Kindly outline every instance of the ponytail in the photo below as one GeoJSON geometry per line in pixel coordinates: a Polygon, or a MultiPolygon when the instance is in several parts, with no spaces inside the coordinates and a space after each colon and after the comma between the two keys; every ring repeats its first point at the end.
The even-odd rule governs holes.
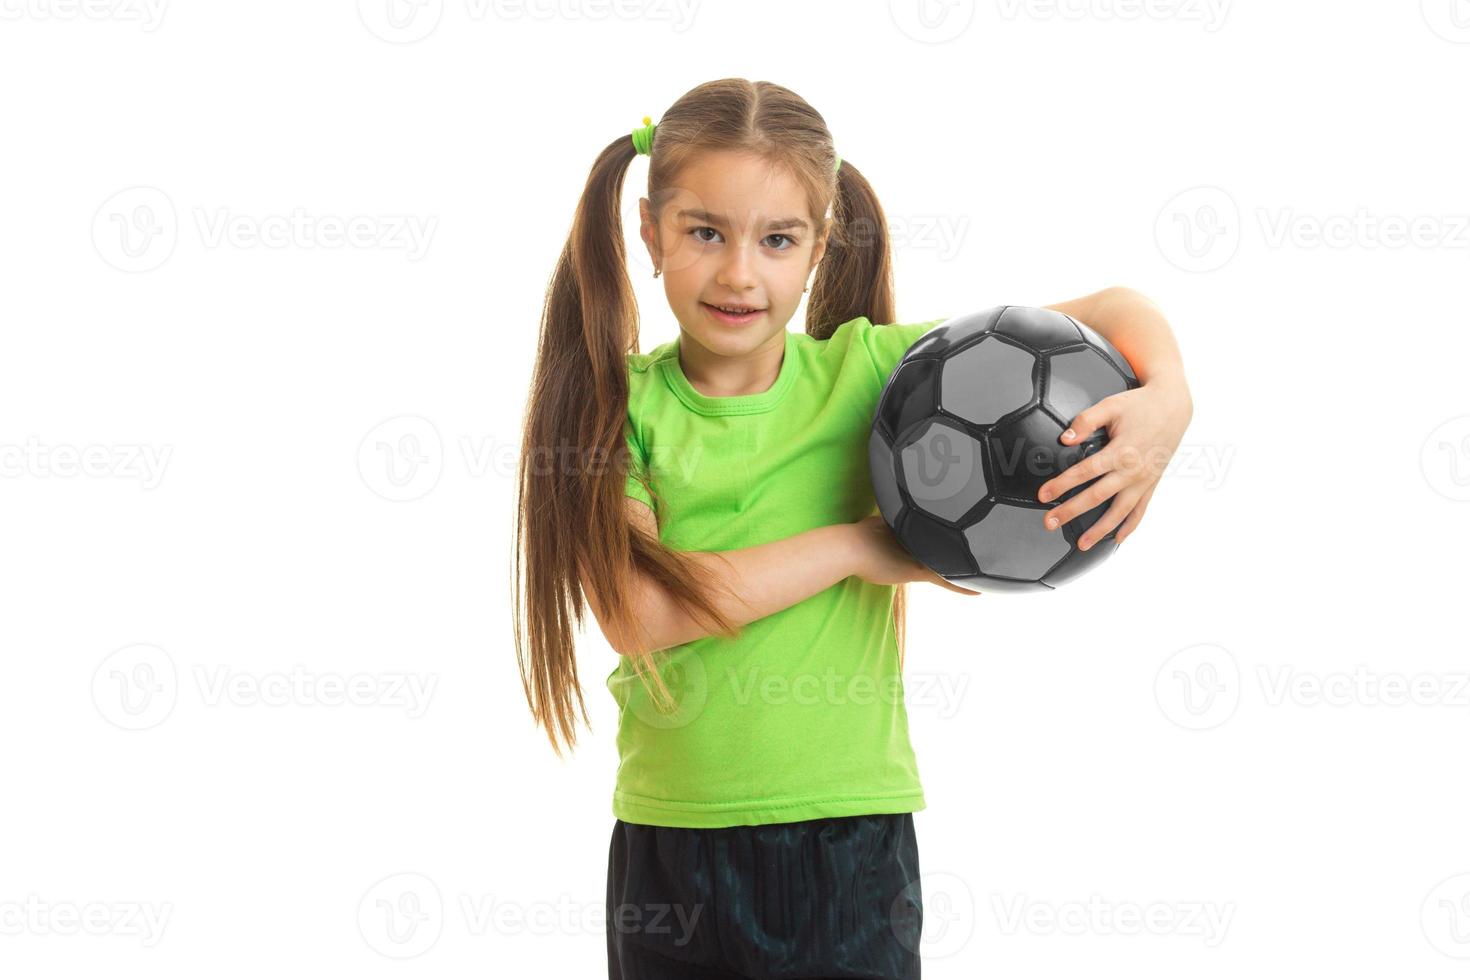
{"type": "MultiPolygon", "coordinates": [[[[681,607],[713,632],[734,637],[737,628],[721,614],[711,597],[714,586],[702,565],[666,547],[628,520],[625,499],[628,458],[625,424],[628,411],[627,353],[638,353],[638,312],[628,276],[618,203],[627,168],[636,151],[624,135],[607,146],[595,161],[546,294],[535,366],[527,404],[517,480],[518,497],[512,576],[513,630],[523,689],[536,722],[544,727],[557,755],[576,744],[576,712],[590,726],[576,665],[574,637],[585,621],[582,581],[594,581],[611,636],[642,635],[633,601],[634,575],[641,575],[673,596],[681,607]]],[[[651,674],[656,681],[656,701],[667,707],[673,700],[650,651],[628,655],[645,687],[651,674]]]]}

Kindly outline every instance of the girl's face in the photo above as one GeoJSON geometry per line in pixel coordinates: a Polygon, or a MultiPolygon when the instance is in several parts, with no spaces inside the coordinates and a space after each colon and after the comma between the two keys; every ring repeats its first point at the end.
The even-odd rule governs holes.
{"type": "Polygon", "coordinates": [[[641,233],[655,267],[661,269],[666,295],[684,333],[715,358],[742,358],[783,348],[785,328],[801,300],[809,275],[825,251],[825,235],[808,212],[806,194],[789,174],[757,156],[738,151],[718,151],[699,154],[685,168],[656,225],[648,198],[640,198],[641,233]],[[746,323],[732,323],[719,317],[711,306],[756,308],[761,311],[746,323]]]}

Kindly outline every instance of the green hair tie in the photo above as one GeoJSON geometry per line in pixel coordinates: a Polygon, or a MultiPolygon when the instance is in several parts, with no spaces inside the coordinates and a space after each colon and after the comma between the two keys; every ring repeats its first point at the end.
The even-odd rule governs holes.
{"type": "Polygon", "coordinates": [[[651,118],[646,115],[643,119],[643,126],[632,130],[632,140],[638,154],[649,155],[657,125],[651,123],[651,118]]]}
{"type": "MultiPolygon", "coordinates": [[[[634,128],[631,133],[632,142],[637,153],[643,155],[649,155],[657,126],[652,123],[650,116],[645,116],[641,127],[634,128]]],[[[836,158],[834,171],[839,170],[841,165],[841,158],[839,154],[836,158]]]]}

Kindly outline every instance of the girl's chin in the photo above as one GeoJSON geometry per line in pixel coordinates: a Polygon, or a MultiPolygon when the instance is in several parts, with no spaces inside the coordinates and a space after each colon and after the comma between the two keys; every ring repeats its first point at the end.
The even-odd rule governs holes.
{"type": "Polygon", "coordinates": [[[759,327],[749,327],[737,329],[715,326],[702,326],[701,328],[687,332],[693,335],[701,347],[713,354],[725,357],[735,357],[749,354],[770,340],[770,330],[759,327]]]}

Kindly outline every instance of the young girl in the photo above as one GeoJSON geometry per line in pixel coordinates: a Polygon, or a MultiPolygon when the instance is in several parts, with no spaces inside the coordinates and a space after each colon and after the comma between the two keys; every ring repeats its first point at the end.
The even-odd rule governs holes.
{"type": "MultiPolygon", "coordinates": [[[[840,161],[822,116],[794,93],[774,83],[727,79],[695,87],[657,122],[611,142],[595,161],[548,292],[521,457],[517,561],[515,640],[526,697],[556,752],[575,743],[575,708],[588,723],[573,650],[586,602],[620,660],[605,680],[621,711],[606,900],[611,978],[918,977],[922,912],[913,813],[925,807],[901,692],[904,583],[929,582],[969,596],[910,557],[879,517],[868,473],[867,441],[879,393],[908,346],[940,320],[896,326],[886,222],[874,190],[850,161],[840,161]],[[630,161],[649,155],[648,197],[640,200],[643,241],[678,325],[678,337],[643,355],[620,223],[620,190],[630,161]],[[786,327],[808,289],[804,334],[786,327]]],[[[1069,443],[1106,424],[1110,445],[1042,486],[1042,502],[1100,476],[1093,485],[1043,514],[1065,523],[1112,496],[1115,501],[1082,542],[1114,548],[1137,524],[1191,413],[1179,355],[1165,320],[1136,292],[1115,288],[1053,307],[1090,324],[1127,356],[1143,386],[1102,401],[1075,418],[1069,443]]]]}

